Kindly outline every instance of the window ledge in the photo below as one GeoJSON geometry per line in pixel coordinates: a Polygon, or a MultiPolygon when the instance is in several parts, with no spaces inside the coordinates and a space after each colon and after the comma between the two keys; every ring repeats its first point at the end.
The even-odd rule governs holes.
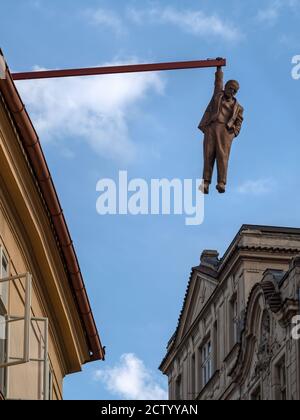
{"type": "Polygon", "coordinates": [[[239,348],[240,347],[240,343],[236,343],[229,352],[225,358],[224,361],[226,364],[232,357],[236,356],[235,353],[239,348]]]}
{"type": "Polygon", "coordinates": [[[210,387],[214,387],[215,384],[219,378],[220,372],[220,370],[216,370],[212,377],[211,378],[207,383],[202,389],[198,395],[197,400],[199,400],[204,393],[209,390],[210,387]]]}

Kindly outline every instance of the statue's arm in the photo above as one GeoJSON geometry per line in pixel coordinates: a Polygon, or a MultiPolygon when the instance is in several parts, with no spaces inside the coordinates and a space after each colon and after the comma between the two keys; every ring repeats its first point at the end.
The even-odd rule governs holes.
{"type": "Polygon", "coordinates": [[[215,74],[215,85],[213,98],[211,100],[198,127],[205,134],[205,130],[210,120],[213,105],[214,97],[217,94],[223,91],[223,73],[222,68],[223,67],[219,66],[215,74]]]}
{"type": "Polygon", "coordinates": [[[222,70],[222,67],[218,67],[216,72],[215,75],[215,84],[214,95],[223,91],[224,85],[224,80],[223,82],[224,74],[222,70]]]}
{"type": "Polygon", "coordinates": [[[198,128],[204,133],[205,133],[205,129],[207,126],[210,120],[212,104],[212,102],[211,101],[207,108],[202,118],[202,119],[199,124],[198,128]]]}
{"type": "Polygon", "coordinates": [[[243,112],[244,114],[244,110],[241,106],[236,120],[234,129],[234,133],[236,137],[240,134],[241,129],[244,119],[243,112]]]}

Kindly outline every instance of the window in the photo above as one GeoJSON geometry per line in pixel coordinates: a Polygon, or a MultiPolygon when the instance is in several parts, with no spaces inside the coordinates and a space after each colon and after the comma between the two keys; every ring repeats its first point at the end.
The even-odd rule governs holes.
{"type": "Polygon", "coordinates": [[[176,380],[175,399],[178,400],[182,400],[182,392],[181,394],[182,388],[182,379],[181,375],[179,375],[176,380]]]}
{"type": "Polygon", "coordinates": [[[8,261],[0,247],[0,274],[1,296],[2,304],[0,308],[0,388],[2,392],[7,399],[31,399],[28,395],[32,392],[32,399],[48,399],[52,398],[53,385],[52,380],[52,370],[49,374],[48,351],[48,318],[43,318],[31,317],[31,301],[32,277],[30,273],[20,274],[22,275],[9,276],[9,269],[8,261]],[[37,387],[21,387],[16,389],[8,386],[8,382],[14,382],[10,379],[14,373],[14,369],[8,371],[8,367],[26,364],[26,374],[36,375],[36,381],[37,387]],[[10,312],[8,292],[12,283],[17,289],[24,305],[23,309],[24,313],[15,314],[10,312]]]}
{"type": "Polygon", "coordinates": [[[48,386],[46,399],[51,401],[52,399],[53,401],[53,372],[52,367],[51,367],[49,362],[48,361],[49,365],[48,380],[48,386]]]}
{"type": "Polygon", "coordinates": [[[201,366],[202,374],[202,383],[203,387],[208,383],[212,376],[212,350],[211,341],[209,340],[201,349],[201,358],[202,362],[201,366]]]}
{"type": "Polygon", "coordinates": [[[0,309],[0,341],[2,341],[2,350],[0,353],[0,369],[25,363],[29,361],[30,317],[31,289],[31,284],[32,282],[31,275],[28,273],[11,277],[7,277],[8,271],[8,266],[7,259],[0,248],[1,255],[0,260],[0,270],[1,299],[2,303],[0,309]],[[18,281],[23,282],[24,304],[24,314],[18,314],[17,316],[9,313],[8,296],[9,287],[10,283],[18,281]],[[7,345],[8,336],[11,342],[7,345]],[[16,342],[15,336],[18,338],[16,342]],[[3,272],[4,277],[1,276],[3,272]]]}
{"type": "MultiPolygon", "coordinates": [[[[7,317],[8,297],[8,283],[0,283],[0,365],[2,365],[6,362],[7,354],[6,348],[7,344],[6,336],[7,334],[6,330],[7,326],[6,317],[7,317]]],[[[5,254],[2,247],[0,249],[0,278],[3,279],[9,277],[9,266],[8,259],[5,254]]],[[[0,391],[5,395],[6,373],[6,368],[0,368],[0,391]]]]}
{"type": "Polygon", "coordinates": [[[192,355],[191,364],[191,398],[194,399],[195,399],[197,395],[196,394],[196,359],[195,354],[192,355]]]}
{"type": "Polygon", "coordinates": [[[285,400],[287,399],[286,390],[286,376],[285,363],[282,363],[278,369],[279,369],[280,387],[280,400],[285,400]]]}
{"type": "MultiPolygon", "coordinates": [[[[0,315],[4,316],[7,311],[8,301],[8,284],[6,283],[0,283],[0,315]]],[[[9,266],[8,259],[5,254],[2,247],[1,246],[0,253],[0,258],[1,262],[0,269],[0,278],[3,279],[9,277],[9,266]]]]}
{"type": "Polygon", "coordinates": [[[218,370],[219,366],[219,344],[218,327],[218,323],[219,322],[215,321],[213,331],[213,372],[215,372],[218,370]]]}
{"type": "Polygon", "coordinates": [[[33,390],[35,395],[34,399],[44,400],[48,400],[52,398],[53,379],[51,363],[48,354],[48,319],[44,318],[35,318],[31,317],[31,335],[30,358],[30,365],[36,370],[37,388],[33,390]]]}
{"type": "Polygon", "coordinates": [[[8,264],[8,260],[6,256],[2,250],[2,278],[5,278],[9,276],[8,264]]]}
{"type": "MultiPolygon", "coordinates": [[[[6,334],[6,326],[5,317],[1,315],[0,316],[0,364],[4,364],[6,361],[6,338],[5,340],[6,334]]],[[[6,369],[4,368],[0,368],[0,390],[3,395],[5,395],[6,374],[6,369]]]]}
{"type": "Polygon", "coordinates": [[[229,310],[230,314],[230,349],[237,343],[239,339],[238,334],[238,308],[237,295],[235,294],[231,300],[230,302],[230,306],[229,310]]]}
{"type": "Polygon", "coordinates": [[[261,389],[260,385],[259,387],[256,388],[254,392],[253,392],[251,396],[251,400],[258,400],[258,401],[262,400],[261,389]]]}
{"type": "Polygon", "coordinates": [[[276,400],[280,400],[283,401],[287,400],[287,390],[286,377],[286,373],[285,358],[283,358],[276,366],[275,370],[276,394],[275,396],[276,400]]]}

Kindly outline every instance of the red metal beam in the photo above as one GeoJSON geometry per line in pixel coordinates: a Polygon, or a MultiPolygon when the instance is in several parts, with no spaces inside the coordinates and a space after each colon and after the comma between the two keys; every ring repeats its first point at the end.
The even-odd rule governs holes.
{"type": "Polygon", "coordinates": [[[211,59],[196,61],[174,62],[149,64],[127,65],[118,66],[100,67],[92,68],[74,69],[56,70],[38,71],[18,73],[13,73],[12,76],[14,80],[22,80],[52,78],[83,76],[89,76],[109,74],[128,73],[175,70],[188,69],[204,68],[222,66],[226,66],[226,59],[220,58],[216,59],[211,59]]]}

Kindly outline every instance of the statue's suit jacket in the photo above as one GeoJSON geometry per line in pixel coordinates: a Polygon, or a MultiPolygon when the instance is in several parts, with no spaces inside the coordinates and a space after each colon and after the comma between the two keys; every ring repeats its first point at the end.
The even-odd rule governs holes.
{"type": "MultiPolygon", "coordinates": [[[[213,96],[208,106],[198,127],[201,131],[205,133],[205,128],[217,120],[219,114],[222,101],[224,95],[223,84],[223,73],[220,69],[216,73],[215,84],[215,88],[213,96]]],[[[233,130],[234,134],[236,137],[239,135],[243,121],[243,114],[244,110],[242,106],[236,101],[234,106],[233,113],[227,125],[228,130],[233,130]]]]}

